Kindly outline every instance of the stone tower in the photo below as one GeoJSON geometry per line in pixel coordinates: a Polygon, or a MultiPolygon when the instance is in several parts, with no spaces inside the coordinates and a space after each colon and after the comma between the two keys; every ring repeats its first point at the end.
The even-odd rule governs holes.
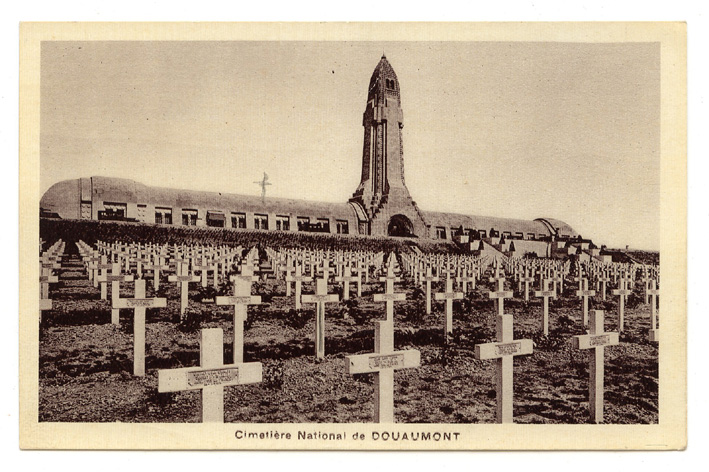
{"type": "Polygon", "coordinates": [[[427,237],[425,221],[405,185],[404,172],[402,132],[403,124],[399,82],[396,74],[383,54],[370,79],[366,106],[363,116],[364,138],[361,181],[350,201],[355,207],[360,223],[359,234],[427,237]]]}

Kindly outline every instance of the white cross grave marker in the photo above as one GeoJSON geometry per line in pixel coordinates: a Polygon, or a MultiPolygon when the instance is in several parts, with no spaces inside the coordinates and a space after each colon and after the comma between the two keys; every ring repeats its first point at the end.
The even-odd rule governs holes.
{"type": "Polygon", "coordinates": [[[324,358],[325,350],[325,338],[324,334],[325,328],[325,304],[329,302],[339,302],[339,297],[335,294],[327,294],[327,278],[316,279],[316,293],[313,295],[302,295],[302,303],[312,303],[316,304],[316,321],[315,345],[316,357],[320,359],[324,358]]]}
{"type": "Polygon", "coordinates": [[[613,295],[619,296],[618,311],[618,330],[623,332],[624,326],[624,311],[625,301],[626,297],[632,293],[632,291],[627,289],[627,280],[625,277],[621,277],[619,283],[619,288],[612,291],[613,295]]]}
{"type": "Polygon", "coordinates": [[[223,330],[219,328],[211,328],[201,330],[200,347],[200,366],[158,371],[158,392],[172,392],[190,390],[202,390],[202,422],[224,423],[224,386],[258,383],[262,381],[262,364],[258,362],[227,364],[223,364],[223,330]]]}
{"type": "Polygon", "coordinates": [[[420,279],[425,283],[426,290],[425,294],[426,308],[426,314],[431,314],[431,283],[436,282],[440,280],[438,276],[432,276],[432,270],[429,265],[426,269],[426,275],[420,279]]]}
{"type": "Polygon", "coordinates": [[[576,291],[577,296],[583,299],[582,305],[583,315],[583,322],[584,326],[588,326],[588,297],[592,297],[596,294],[595,290],[588,290],[588,279],[582,278],[579,283],[583,285],[583,288],[576,291]]]}
{"type": "Polygon", "coordinates": [[[467,287],[468,283],[472,283],[471,289],[475,289],[475,276],[468,276],[467,267],[463,267],[462,272],[462,276],[456,277],[456,281],[459,283],[463,293],[467,293],[467,287]]]}
{"type": "Polygon", "coordinates": [[[392,321],[394,317],[394,309],[393,305],[394,301],[401,301],[405,300],[405,293],[394,293],[394,282],[399,279],[395,277],[393,267],[389,265],[387,276],[385,277],[381,277],[380,280],[386,282],[385,293],[383,294],[374,294],[374,302],[386,302],[386,319],[392,321]]]}
{"type": "Polygon", "coordinates": [[[288,275],[286,278],[287,283],[295,282],[295,309],[300,311],[301,307],[301,300],[302,282],[309,282],[313,280],[312,278],[304,275],[302,275],[302,269],[300,265],[296,265],[295,270],[295,275],[293,276],[288,275]]]}
{"type": "Polygon", "coordinates": [[[167,305],[166,298],[146,298],[144,279],[135,280],[135,289],[134,298],[119,298],[113,300],[113,309],[134,309],[134,315],[133,330],[134,348],[133,376],[145,376],[145,317],[147,308],[165,308],[167,305]]]}
{"type": "Polygon", "coordinates": [[[604,332],[604,312],[601,310],[594,310],[593,315],[590,320],[590,329],[588,335],[573,336],[573,343],[575,349],[594,349],[590,356],[589,367],[589,405],[591,420],[596,423],[603,422],[604,373],[604,346],[610,346],[619,344],[619,337],[618,333],[610,332],[604,332]]]}
{"type": "Polygon", "coordinates": [[[497,299],[498,312],[498,316],[504,315],[504,298],[513,298],[513,291],[504,291],[504,286],[505,278],[501,277],[493,279],[497,281],[498,287],[498,292],[488,292],[489,298],[492,299],[497,299]]]}
{"type": "Polygon", "coordinates": [[[513,315],[498,315],[497,320],[497,342],[475,345],[474,357],[479,360],[496,359],[496,392],[497,406],[496,419],[497,423],[513,423],[513,356],[533,354],[533,341],[529,339],[513,340],[513,315]]]}
{"type": "Polygon", "coordinates": [[[394,351],[393,332],[393,320],[377,320],[375,326],[375,353],[356,355],[346,357],[347,374],[374,373],[375,381],[374,389],[375,395],[375,404],[374,421],[378,423],[394,423],[394,405],[393,396],[394,370],[416,367],[420,366],[420,352],[416,350],[410,350],[394,351]]]}
{"type": "Polygon", "coordinates": [[[129,282],[134,281],[133,275],[121,275],[120,263],[115,262],[111,264],[111,274],[103,274],[98,277],[98,281],[102,284],[102,294],[107,283],[111,281],[111,303],[112,307],[111,312],[111,320],[112,324],[117,325],[120,323],[119,316],[119,308],[116,308],[117,301],[120,297],[120,282],[129,282]]]}
{"type": "Polygon", "coordinates": [[[349,300],[350,296],[350,282],[356,281],[359,277],[352,276],[349,267],[342,265],[338,270],[342,271],[342,275],[335,277],[334,281],[343,283],[343,300],[349,300]]]}
{"type": "Polygon", "coordinates": [[[180,288],[180,314],[183,316],[188,305],[189,283],[200,282],[200,277],[189,275],[187,268],[183,265],[178,265],[180,274],[185,274],[183,275],[171,275],[167,278],[169,282],[175,282],[180,288]]]}
{"type": "Polygon", "coordinates": [[[543,284],[543,291],[535,291],[535,297],[544,297],[543,306],[543,334],[548,337],[549,313],[549,298],[554,296],[555,292],[549,289],[550,279],[544,279],[543,284]]]}
{"type": "Polygon", "coordinates": [[[534,277],[529,275],[529,270],[526,266],[524,272],[524,276],[520,278],[520,282],[524,283],[524,294],[525,302],[529,302],[529,291],[530,283],[534,282],[534,277]]]}
{"type": "Polygon", "coordinates": [[[248,313],[247,309],[248,305],[257,305],[261,304],[261,296],[251,296],[251,290],[252,282],[247,276],[234,278],[234,296],[217,296],[215,301],[217,305],[230,305],[234,306],[234,329],[233,352],[233,359],[234,363],[243,363],[243,358],[244,328],[244,323],[247,318],[248,313]]]}
{"type": "Polygon", "coordinates": [[[453,292],[452,278],[446,278],[446,287],[445,292],[439,292],[434,295],[436,300],[445,300],[446,307],[445,308],[445,317],[444,336],[447,342],[449,334],[453,332],[453,300],[464,298],[462,292],[453,292]]]}

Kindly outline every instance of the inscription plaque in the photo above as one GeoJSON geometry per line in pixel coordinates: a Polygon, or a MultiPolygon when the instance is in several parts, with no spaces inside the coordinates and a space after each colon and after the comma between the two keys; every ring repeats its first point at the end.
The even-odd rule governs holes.
{"type": "Polygon", "coordinates": [[[606,334],[606,335],[591,336],[589,342],[591,347],[592,346],[602,346],[610,344],[610,336],[606,334]]]}
{"type": "Polygon", "coordinates": [[[395,354],[393,355],[387,355],[372,357],[369,360],[369,367],[373,369],[376,368],[387,368],[404,367],[404,354],[395,354]]]}
{"type": "Polygon", "coordinates": [[[189,387],[195,387],[215,385],[221,385],[228,382],[238,381],[239,375],[239,368],[225,368],[223,369],[218,369],[190,372],[187,373],[187,383],[189,387]]]}
{"type": "Polygon", "coordinates": [[[497,354],[502,356],[513,355],[521,351],[521,342],[511,342],[513,343],[497,344],[496,349],[497,354]]]}
{"type": "Polygon", "coordinates": [[[128,308],[143,307],[152,307],[154,302],[153,299],[126,299],[126,304],[128,308]]]}

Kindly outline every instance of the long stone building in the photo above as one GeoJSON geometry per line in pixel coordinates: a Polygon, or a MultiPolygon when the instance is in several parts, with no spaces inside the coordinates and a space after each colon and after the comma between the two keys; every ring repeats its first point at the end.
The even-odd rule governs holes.
{"type": "Polygon", "coordinates": [[[55,184],[45,193],[40,202],[41,214],[70,219],[119,219],[166,225],[204,226],[275,231],[299,231],[386,236],[482,241],[494,245],[502,240],[515,241],[516,249],[534,252],[541,256],[549,255],[552,241],[575,239],[579,236],[567,223],[551,218],[524,220],[424,211],[417,206],[405,184],[402,134],[403,120],[399,81],[387,58],[383,55],[370,79],[363,119],[364,131],[361,180],[349,202],[333,203],[151,187],[131,180],[97,176],[64,181],[55,184]]]}

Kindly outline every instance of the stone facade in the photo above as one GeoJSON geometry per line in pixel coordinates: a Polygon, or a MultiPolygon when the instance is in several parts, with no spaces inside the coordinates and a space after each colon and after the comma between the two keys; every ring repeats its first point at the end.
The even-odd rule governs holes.
{"type": "Polygon", "coordinates": [[[365,229],[366,234],[380,236],[390,235],[403,236],[426,236],[426,223],[422,215],[409,193],[404,180],[403,145],[402,137],[403,119],[400,89],[397,76],[384,55],[370,78],[366,107],[363,116],[364,138],[361,181],[350,201],[360,206],[362,211],[357,213],[366,215],[366,223],[359,226],[365,229]]]}
{"type": "MultiPolygon", "coordinates": [[[[53,213],[62,218],[81,219],[117,219],[116,215],[127,219],[146,223],[285,231],[315,231],[336,234],[356,234],[378,236],[402,236],[451,240],[463,238],[487,239],[502,235],[508,240],[537,241],[578,237],[577,233],[566,223],[550,218],[523,220],[421,211],[411,197],[404,180],[403,119],[399,81],[386,57],[382,56],[370,79],[362,125],[364,129],[361,176],[359,185],[348,203],[333,203],[273,198],[150,187],[131,180],[95,176],[60,182],[51,187],[42,198],[40,205],[44,215],[53,213]]],[[[531,243],[527,251],[541,255],[549,252],[543,244],[531,243]]]]}

